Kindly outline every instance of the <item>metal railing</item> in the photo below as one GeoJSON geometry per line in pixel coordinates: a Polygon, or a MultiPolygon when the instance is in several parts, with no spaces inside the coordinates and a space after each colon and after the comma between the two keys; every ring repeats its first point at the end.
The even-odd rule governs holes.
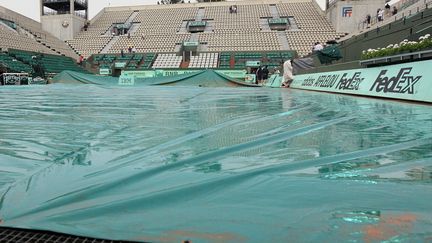
{"type": "Polygon", "coordinates": [[[384,16],[384,20],[382,21],[378,21],[378,17],[376,16],[371,17],[371,19],[370,24],[366,23],[366,21],[362,21],[358,23],[358,30],[361,31],[368,29],[382,26],[398,20],[403,19],[412,15],[420,12],[431,7],[432,3],[432,0],[409,0],[404,2],[403,2],[401,6],[396,15],[388,16],[384,16]],[[423,4],[414,9],[406,10],[408,9],[413,5],[419,3],[419,2],[423,2],[423,4]]]}
{"type": "MultiPolygon", "coordinates": [[[[48,3],[54,3],[69,2],[68,0],[43,0],[43,4],[48,3]]],[[[83,6],[87,7],[88,1],[86,0],[75,0],[73,1],[83,6]]]]}

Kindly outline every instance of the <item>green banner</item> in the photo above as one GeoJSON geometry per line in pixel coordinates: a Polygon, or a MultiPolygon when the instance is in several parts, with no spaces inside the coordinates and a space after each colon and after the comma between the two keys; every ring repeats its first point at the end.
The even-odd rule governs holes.
{"type": "MultiPolygon", "coordinates": [[[[133,76],[136,78],[147,78],[160,77],[175,76],[190,73],[194,73],[199,72],[204,70],[190,70],[184,69],[186,70],[154,70],[132,71],[128,71],[126,70],[122,71],[122,73],[121,77],[126,76],[133,76]]],[[[245,80],[246,74],[246,70],[214,70],[218,73],[228,76],[228,77],[243,80],[245,80]]]]}
{"type": "Polygon", "coordinates": [[[115,64],[115,68],[123,68],[128,64],[125,62],[116,62],[115,64]]]}
{"type": "Polygon", "coordinates": [[[430,79],[432,76],[432,60],[423,61],[372,68],[349,70],[333,72],[300,75],[296,76],[290,88],[294,88],[321,91],[361,95],[399,99],[427,102],[432,102],[432,83],[430,79]]]}
{"type": "Polygon", "coordinates": [[[205,27],[207,23],[205,22],[207,21],[190,21],[189,24],[190,27],[205,27]]]}
{"type": "Polygon", "coordinates": [[[246,61],[246,67],[259,67],[261,63],[260,61],[246,61]]]}
{"type": "Polygon", "coordinates": [[[99,74],[102,75],[110,75],[111,74],[111,70],[107,68],[100,68],[99,70],[99,74]]]}
{"type": "Polygon", "coordinates": [[[288,24],[288,20],[283,18],[277,18],[275,19],[270,19],[268,20],[269,24],[288,24]]]}
{"type": "Polygon", "coordinates": [[[240,79],[244,80],[246,76],[246,70],[216,70],[217,73],[220,73],[229,77],[233,78],[240,79]]]}
{"type": "Polygon", "coordinates": [[[185,41],[184,43],[183,41],[183,46],[186,47],[195,47],[199,45],[199,43],[194,41],[185,41]]]}

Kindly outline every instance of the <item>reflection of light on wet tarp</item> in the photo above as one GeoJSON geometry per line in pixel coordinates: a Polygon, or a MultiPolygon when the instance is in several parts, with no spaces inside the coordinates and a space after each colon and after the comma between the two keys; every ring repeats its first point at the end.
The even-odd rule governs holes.
{"type": "Polygon", "coordinates": [[[184,240],[216,242],[221,239],[226,242],[255,241],[267,242],[312,241],[377,241],[393,239],[425,239],[432,230],[430,203],[430,170],[432,154],[432,112],[430,107],[351,97],[298,91],[239,88],[217,88],[137,87],[133,89],[102,86],[55,86],[17,88],[9,87],[0,90],[0,190],[3,197],[0,207],[1,225],[49,230],[101,238],[170,242],[184,240]]]}

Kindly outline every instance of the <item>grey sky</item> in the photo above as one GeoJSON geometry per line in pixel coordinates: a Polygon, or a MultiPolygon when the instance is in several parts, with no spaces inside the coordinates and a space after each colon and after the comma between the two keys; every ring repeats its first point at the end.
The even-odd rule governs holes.
{"type": "MultiPolygon", "coordinates": [[[[39,21],[40,18],[39,13],[40,5],[40,0],[0,0],[0,5],[4,7],[8,8],[14,11],[39,21]]],[[[89,0],[89,17],[91,18],[99,12],[102,8],[109,6],[120,6],[141,5],[156,4],[157,0],[89,0]]],[[[316,0],[320,5],[324,4],[326,0],[316,0]]],[[[191,0],[191,2],[196,2],[193,0],[191,0]]]]}

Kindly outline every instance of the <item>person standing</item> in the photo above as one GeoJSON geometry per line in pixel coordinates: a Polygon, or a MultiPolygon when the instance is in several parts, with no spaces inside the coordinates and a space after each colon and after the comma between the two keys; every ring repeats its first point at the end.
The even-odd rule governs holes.
{"type": "Polygon", "coordinates": [[[315,52],[323,50],[324,47],[323,46],[320,42],[316,42],[313,48],[313,52],[315,52]]]}
{"type": "Polygon", "coordinates": [[[365,20],[367,26],[365,27],[369,28],[371,23],[371,15],[369,14],[367,14],[366,18],[366,22],[365,20]]]}
{"type": "Polygon", "coordinates": [[[383,21],[384,11],[383,9],[378,9],[377,12],[377,18],[378,22],[379,22],[383,21]]]}
{"type": "Polygon", "coordinates": [[[263,70],[261,65],[257,70],[256,73],[256,84],[258,84],[262,81],[263,75],[263,70]]]}
{"type": "Polygon", "coordinates": [[[390,16],[391,8],[388,2],[385,4],[384,11],[384,13],[386,17],[390,16]]]}
{"type": "Polygon", "coordinates": [[[293,75],[293,73],[292,60],[287,60],[283,65],[283,70],[284,70],[283,74],[283,78],[282,87],[289,87],[294,78],[293,75]]]}
{"type": "Polygon", "coordinates": [[[263,77],[264,83],[267,79],[268,81],[269,76],[269,72],[268,67],[267,65],[263,67],[263,77]]]}
{"type": "Polygon", "coordinates": [[[84,58],[81,54],[78,59],[78,63],[81,67],[83,64],[84,58]]]}
{"type": "Polygon", "coordinates": [[[393,6],[392,14],[393,16],[397,14],[398,12],[398,8],[397,10],[396,6],[393,6]]]}

